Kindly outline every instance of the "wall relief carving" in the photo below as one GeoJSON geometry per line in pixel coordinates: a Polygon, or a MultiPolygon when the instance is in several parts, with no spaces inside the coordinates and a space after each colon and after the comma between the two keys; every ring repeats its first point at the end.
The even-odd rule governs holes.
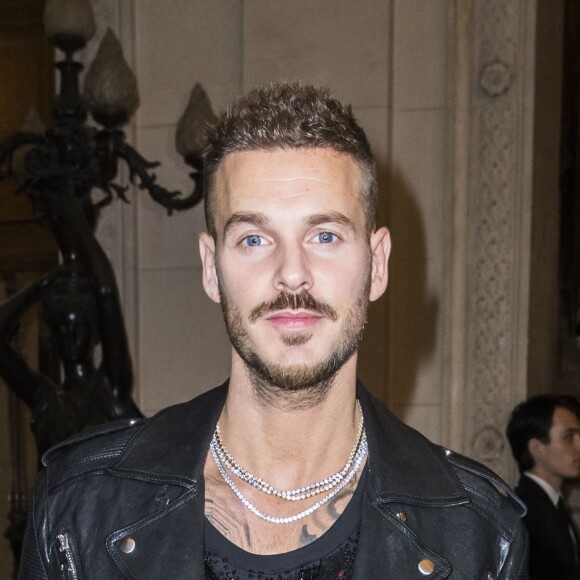
{"type": "Polygon", "coordinates": [[[528,303],[526,294],[529,254],[529,224],[531,217],[531,181],[528,161],[533,152],[527,144],[533,124],[533,110],[526,101],[533,92],[533,67],[528,55],[533,53],[535,4],[509,0],[492,0],[455,3],[458,49],[470,55],[469,62],[457,52],[454,72],[457,81],[465,90],[456,92],[456,112],[460,107],[469,110],[459,134],[465,141],[455,139],[455,155],[452,172],[465,172],[466,191],[455,190],[454,196],[466,196],[460,221],[467,247],[461,264],[454,263],[454,271],[462,273],[453,283],[462,285],[465,342],[462,363],[463,386],[456,384],[455,389],[461,389],[462,409],[455,407],[456,415],[461,414],[461,428],[455,431],[456,440],[450,443],[461,446],[464,452],[487,464],[505,478],[513,481],[514,467],[504,434],[508,415],[515,403],[525,396],[526,382],[525,363],[525,323],[528,303]],[[469,155],[463,156],[457,149],[462,146],[469,147],[469,155]]]}

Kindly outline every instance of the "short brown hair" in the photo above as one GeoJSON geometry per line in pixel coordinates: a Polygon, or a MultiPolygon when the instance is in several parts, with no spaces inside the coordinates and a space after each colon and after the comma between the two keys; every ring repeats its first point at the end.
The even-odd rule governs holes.
{"type": "Polygon", "coordinates": [[[208,232],[216,239],[214,187],[216,174],[220,164],[229,153],[258,150],[311,148],[327,148],[353,156],[361,172],[361,193],[365,209],[367,232],[371,232],[374,227],[378,198],[375,164],[366,135],[355,119],[350,106],[346,106],[330,95],[329,91],[298,83],[274,83],[257,88],[234,102],[233,106],[222,112],[215,126],[210,129],[204,159],[205,216],[208,232]]]}

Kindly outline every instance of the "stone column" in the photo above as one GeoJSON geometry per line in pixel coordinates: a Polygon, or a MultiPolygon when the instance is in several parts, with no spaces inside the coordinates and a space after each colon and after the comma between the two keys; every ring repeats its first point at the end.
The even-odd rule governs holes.
{"type": "Polygon", "coordinates": [[[459,0],[449,4],[452,23],[449,62],[449,123],[450,139],[448,215],[453,215],[447,238],[449,282],[447,294],[449,316],[446,330],[449,420],[445,439],[450,446],[484,463],[510,481],[515,479],[515,468],[504,436],[505,426],[511,408],[526,395],[527,381],[526,377],[532,188],[533,126],[536,2],[517,0],[459,0]]]}

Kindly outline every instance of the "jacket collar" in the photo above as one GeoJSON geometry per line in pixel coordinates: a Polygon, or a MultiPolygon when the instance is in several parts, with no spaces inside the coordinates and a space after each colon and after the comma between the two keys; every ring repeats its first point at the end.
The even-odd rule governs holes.
{"type": "MultiPolygon", "coordinates": [[[[397,419],[359,383],[357,387],[357,393],[363,412],[369,447],[369,483],[381,501],[427,505],[455,505],[469,502],[468,495],[445,458],[445,452],[431,443],[426,438],[397,419]]],[[[138,431],[112,469],[118,473],[128,476],[182,484],[190,489],[202,480],[204,465],[212,435],[226,399],[228,384],[227,380],[224,384],[187,403],[165,409],[149,420],[138,431]]]]}
{"type": "Polygon", "coordinates": [[[386,502],[399,502],[409,504],[439,506],[469,503],[469,496],[447,461],[444,450],[430,442],[422,435],[400,421],[358,383],[357,394],[363,410],[369,448],[369,481],[379,499],[386,502]]]}
{"type": "Polygon", "coordinates": [[[164,409],[143,424],[126,447],[122,454],[110,469],[120,475],[163,482],[180,484],[189,487],[195,487],[198,482],[202,480],[205,461],[213,433],[226,399],[228,384],[227,380],[224,384],[201,395],[191,401],[164,409]]]}

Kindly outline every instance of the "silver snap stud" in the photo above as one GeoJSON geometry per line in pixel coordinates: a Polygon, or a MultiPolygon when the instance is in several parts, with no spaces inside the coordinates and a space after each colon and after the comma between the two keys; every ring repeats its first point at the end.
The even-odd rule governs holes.
{"type": "Polygon", "coordinates": [[[396,512],[396,517],[401,521],[406,523],[407,517],[406,513],[402,512],[398,512],[397,514],[396,512]]]}
{"type": "Polygon", "coordinates": [[[120,550],[124,553],[128,554],[133,552],[136,546],[136,544],[134,540],[130,537],[126,537],[121,541],[120,546],[120,550]]]}
{"type": "Polygon", "coordinates": [[[488,572],[487,576],[487,580],[494,580],[494,578],[492,574],[490,573],[492,572],[488,572]]]}
{"type": "Polygon", "coordinates": [[[431,574],[435,571],[435,566],[433,562],[429,559],[425,559],[418,563],[418,568],[421,573],[422,574],[426,576],[431,574]]]}

